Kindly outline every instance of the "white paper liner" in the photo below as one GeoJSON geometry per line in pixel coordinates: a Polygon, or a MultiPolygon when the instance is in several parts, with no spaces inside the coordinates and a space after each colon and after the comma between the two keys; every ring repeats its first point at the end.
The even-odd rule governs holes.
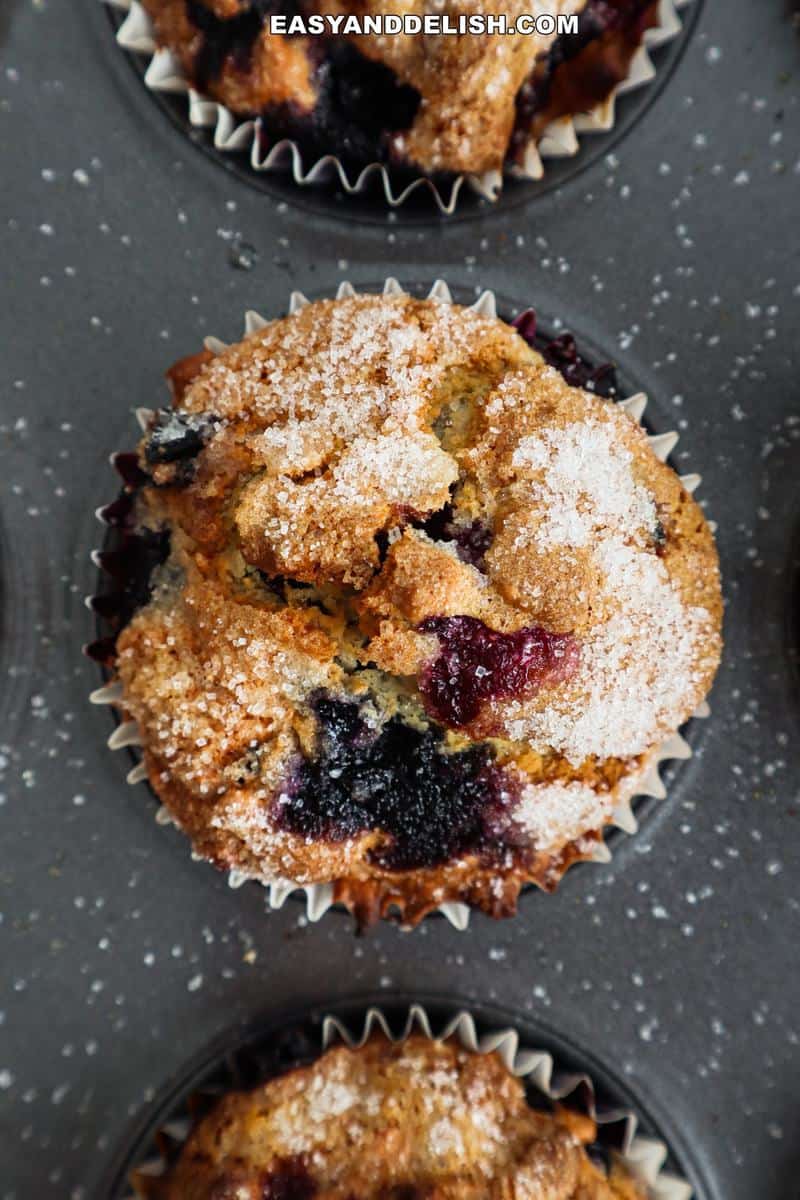
{"type": "MultiPolygon", "coordinates": [[[[455,1037],[466,1051],[479,1054],[497,1053],[507,1070],[516,1077],[530,1083],[552,1103],[563,1103],[580,1088],[584,1098],[577,1110],[585,1112],[598,1126],[616,1124],[624,1126],[621,1148],[616,1153],[619,1160],[646,1191],[648,1200],[692,1200],[694,1191],[687,1181],[663,1170],[668,1157],[668,1148],[660,1139],[639,1134],[636,1113],[626,1108],[597,1111],[595,1085],[588,1073],[561,1073],[549,1051],[530,1048],[521,1043],[519,1032],[509,1027],[479,1035],[474,1016],[468,1010],[459,1010],[437,1034],[425,1007],[418,1003],[410,1006],[402,1032],[396,1037],[383,1010],[375,1006],[367,1009],[359,1032],[354,1033],[340,1017],[328,1015],[322,1021],[322,1052],[341,1042],[353,1049],[360,1047],[375,1033],[381,1033],[390,1041],[401,1044],[414,1032],[437,1042],[455,1037]]],[[[188,1116],[180,1115],[162,1127],[161,1131],[173,1145],[187,1141],[193,1122],[188,1116]]],[[[167,1170],[167,1164],[163,1156],[156,1156],[135,1167],[136,1175],[160,1176],[167,1170]]],[[[136,1200],[142,1194],[135,1191],[125,1200],[136,1200]]]]}
{"type": "MultiPolygon", "coordinates": [[[[680,732],[675,732],[649,754],[639,775],[626,777],[620,783],[615,805],[607,824],[631,836],[638,831],[638,822],[633,809],[634,799],[648,797],[663,801],[667,793],[658,768],[667,760],[687,760],[692,757],[692,749],[680,732]]],[[[335,904],[333,883],[304,884],[283,877],[267,881],[234,869],[228,872],[229,886],[237,888],[248,882],[261,882],[266,889],[268,906],[273,910],[282,908],[287,898],[297,891],[305,893],[307,920],[317,923],[335,904]]],[[[108,738],[107,745],[113,751],[141,746],[141,739],[136,721],[121,721],[108,738]]],[[[469,924],[471,907],[461,902],[446,902],[435,908],[459,931],[465,931],[469,924]]],[[[647,436],[650,447],[660,461],[666,462],[680,439],[676,431],[647,436]]],[[[114,681],[90,693],[90,703],[97,705],[116,705],[122,698],[122,683],[114,681]]],[[[616,402],[639,424],[647,406],[647,395],[638,393],[616,402]]],[[[468,309],[487,317],[497,317],[496,296],[491,290],[485,290],[468,309]]],[[[577,861],[608,864],[613,857],[604,839],[593,846],[589,857],[577,861]]],[[[426,297],[446,303],[454,303],[446,281],[437,279],[426,297]]],[[[245,314],[244,335],[251,334],[267,324],[267,319],[251,309],[245,314]]],[[[126,783],[135,785],[148,781],[144,762],[138,762],[127,774],[126,783]]],[[[289,315],[294,314],[310,302],[302,292],[295,291],[290,294],[289,315]]],[[[401,296],[406,294],[397,279],[390,277],[384,281],[383,295],[401,296]]],[[[159,825],[179,825],[167,808],[161,804],[154,817],[159,825]]],[[[699,474],[688,474],[679,477],[685,490],[692,494],[702,481],[699,474]]],[[[359,294],[350,282],[344,281],[337,288],[336,300],[359,294]]],[[[205,347],[213,353],[220,353],[228,344],[209,335],[204,340],[205,347]]],[[[153,411],[139,407],[134,411],[140,428],[146,430],[153,411]]],[[[704,701],[692,715],[692,719],[706,719],[710,714],[708,703],[704,701]]],[[[91,551],[92,562],[100,568],[99,550],[91,551]]],[[[105,525],[102,506],[96,512],[97,519],[105,525]]],[[[84,602],[91,611],[94,597],[89,595],[84,602]]],[[[193,852],[192,857],[205,862],[193,852]]]]}
{"type": "MultiPolygon", "coordinates": [[[[305,187],[335,178],[348,196],[364,191],[374,177],[378,179],[389,207],[400,207],[418,188],[428,189],[441,213],[448,215],[454,213],[463,184],[487,200],[496,201],[503,189],[503,171],[456,175],[446,186],[423,175],[397,189],[385,164],[376,162],[352,172],[334,155],[325,155],[307,167],[298,143],[284,138],[264,153],[259,140],[260,119],[244,119],[192,88],[177,57],[170,50],[157,48],[151,19],[138,0],[100,0],[104,4],[127,13],[115,36],[120,48],[150,58],[144,76],[145,85],[152,91],[188,95],[188,117],[193,127],[213,131],[213,146],[219,152],[249,153],[250,166],[255,172],[290,171],[295,183],[305,187]]],[[[628,75],[601,104],[586,112],[560,118],[549,125],[538,138],[529,140],[520,164],[509,167],[506,173],[515,178],[539,181],[545,174],[544,160],[573,157],[580,150],[579,135],[611,132],[616,122],[616,98],[650,83],[657,73],[649,52],[675,38],[683,27],[678,12],[692,0],[659,0],[658,24],[644,32],[643,41],[631,60],[628,75]]]]}

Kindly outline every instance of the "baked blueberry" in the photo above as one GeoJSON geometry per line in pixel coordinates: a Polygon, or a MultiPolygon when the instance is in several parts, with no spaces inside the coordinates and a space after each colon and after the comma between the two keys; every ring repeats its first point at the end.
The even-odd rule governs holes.
{"type": "Polygon", "coordinates": [[[309,700],[317,722],[316,754],[300,759],[274,804],[273,819],[277,827],[308,838],[343,843],[350,838],[379,831],[381,841],[370,852],[370,862],[395,871],[437,867],[465,854],[474,854],[489,864],[503,860],[508,845],[518,841],[513,824],[513,809],[518,800],[519,785],[515,775],[503,771],[488,748],[448,749],[440,729],[421,729],[394,715],[376,730],[365,721],[356,702],[344,702],[322,692],[309,700]]]}
{"type": "Polygon", "coordinates": [[[155,484],[187,484],[193,477],[196,457],[214,434],[215,418],[210,414],[186,414],[174,408],[159,409],[152,418],[142,450],[141,465],[155,484]]]}

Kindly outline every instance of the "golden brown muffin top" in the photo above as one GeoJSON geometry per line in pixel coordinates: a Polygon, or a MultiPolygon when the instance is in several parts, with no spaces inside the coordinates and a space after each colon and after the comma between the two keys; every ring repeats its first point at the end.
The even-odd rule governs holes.
{"type": "Polygon", "coordinates": [[[222,538],[252,566],[311,585],[352,588],[362,633],[370,635],[364,659],[393,674],[418,675],[436,645],[420,627],[429,618],[467,615],[506,633],[533,624],[580,639],[582,662],[570,682],[541,688],[534,697],[495,704],[474,729],[557,749],[571,758],[639,755],[686,720],[705,695],[718,658],[719,588],[714,545],[702,514],[670,468],[656,460],[644,432],[618,407],[568,385],[504,322],[440,302],[365,296],[318,302],[225,350],[205,365],[179,398],[182,411],[213,414],[222,423],[201,455],[197,480],[173,498],[178,522],[204,550],[214,550],[222,538]],[[466,517],[482,522],[492,533],[483,571],[459,557],[453,541],[437,542],[408,519],[437,511],[454,498],[466,517]],[[216,502],[216,492],[234,471],[235,481],[216,502]],[[381,565],[381,533],[390,541],[381,565]]]}
{"type": "Polygon", "coordinates": [[[496,1054],[473,1054],[451,1041],[442,1043],[415,1034],[399,1045],[377,1036],[358,1049],[335,1047],[310,1066],[296,1069],[249,1092],[226,1094],[195,1129],[166,1177],[146,1188],[151,1200],[263,1200],[274,1196],[294,1200],[593,1200],[644,1200],[644,1193],[619,1165],[608,1173],[591,1162],[581,1141],[592,1141],[596,1133],[592,1121],[563,1111],[552,1115],[529,1108],[522,1083],[510,1074],[496,1054]]]}

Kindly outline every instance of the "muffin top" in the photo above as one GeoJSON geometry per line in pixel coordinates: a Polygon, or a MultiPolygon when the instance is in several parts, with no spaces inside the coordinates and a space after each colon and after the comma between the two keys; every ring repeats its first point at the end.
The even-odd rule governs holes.
{"type": "MultiPolygon", "coordinates": [[[[268,12],[338,18],[380,16],[388,10],[381,0],[304,0],[273,6],[247,0],[142,0],[154,21],[158,42],[175,52],[193,85],[241,115],[265,114],[271,138],[294,137],[318,155],[333,153],[361,163],[386,160],[431,172],[480,173],[500,170],[509,157],[521,158],[530,138],[541,133],[549,121],[594,107],[622,80],[645,29],[656,21],[657,0],[551,0],[537,9],[552,16],[581,14],[580,33],[558,37],[554,34],[387,35],[317,36],[271,34],[266,21],[268,12]]],[[[505,17],[510,29],[519,16],[531,14],[527,0],[442,0],[435,12],[452,23],[479,14],[505,17]]],[[[406,0],[392,10],[407,16],[426,13],[425,0],[406,0]]]]}
{"type": "Polygon", "coordinates": [[[529,1108],[522,1083],[510,1073],[496,1054],[473,1054],[454,1044],[413,1035],[398,1045],[376,1036],[356,1050],[337,1046],[313,1063],[272,1080],[250,1092],[226,1094],[192,1132],[174,1165],[161,1177],[140,1182],[149,1200],[353,1200],[577,1200],[644,1200],[645,1193],[618,1163],[608,1171],[592,1162],[582,1144],[594,1141],[595,1127],[589,1119],[559,1109],[553,1115],[529,1108]]]}
{"type": "Polygon", "coordinates": [[[151,575],[149,597],[118,638],[116,668],[124,689],[124,709],[140,726],[150,781],[202,854],[263,879],[381,881],[386,895],[396,890],[403,872],[426,872],[425,902],[464,894],[466,861],[485,864],[485,905],[502,903],[501,875],[542,880],[581,850],[573,844],[603,827],[661,742],[695,711],[709,687],[719,658],[721,605],[716,550],[701,511],[621,407],[570,385],[505,322],[433,300],[362,296],[311,304],[215,355],[202,353],[171,371],[175,406],[154,414],[138,452],[144,480],[135,504],[138,527],[170,542],[164,563],[151,575]]]}

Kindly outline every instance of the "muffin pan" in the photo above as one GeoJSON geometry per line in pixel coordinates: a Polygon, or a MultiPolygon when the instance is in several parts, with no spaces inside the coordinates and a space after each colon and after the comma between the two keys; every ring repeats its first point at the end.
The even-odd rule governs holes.
{"type": "Polygon", "coordinates": [[[530,1043],[566,1047],[598,1083],[605,1065],[632,1095],[632,1108],[668,1143],[702,1200],[783,1200],[795,1177],[800,1029],[792,947],[800,931],[790,867],[798,849],[798,535],[797,270],[789,252],[796,239],[798,43],[785,5],[706,4],[671,76],[641,119],[578,173],[446,222],[429,213],[389,218],[382,203],[350,207],[286,187],[256,190],[212,161],[161,115],[114,44],[102,4],[35,5],[16,0],[0,15],[0,119],[9,162],[0,203],[6,315],[15,321],[2,358],[0,549],[2,613],[0,773],[4,823],[0,1107],[15,1136],[5,1140],[0,1196],[108,1197],[118,1152],[158,1098],[235,1029],[270,1028],[367,992],[383,1002],[438,993],[447,1009],[500,1004],[509,1012],[490,1024],[530,1026],[530,1043]],[[86,703],[98,672],[79,652],[94,630],[82,598],[96,587],[94,510],[114,495],[108,452],[131,443],[132,409],[162,395],[161,369],[209,335],[235,337],[241,311],[281,312],[290,290],[328,294],[343,276],[365,288],[391,274],[411,289],[442,275],[463,298],[487,286],[510,304],[532,303],[555,332],[554,315],[602,357],[613,349],[625,389],[647,391],[654,428],[681,431],[675,466],[703,474],[702,496],[717,523],[727,598],[726,655],[693,758],[677,767],[666,803],[653,804],[636,838],[620,838],[610,865],[574,872],[556,896],[528,896],[517,919],[498,925],[478,916],[462,938],[437,920],[410,936],[385,925],[358,942],[344,919],[310,925],[298,903],[268,914],[259,888],[233,890],[209,868],[189,862],[178,834],[154,829],[147,794],[124,785],[129,764],[106,750],[109,714],[86,703]]]}
{"type": "Polygon", "coordinates": [[[649,1200],[704,1200],[707,1194],[696,1164],[668,1152],[662,1131],[611,1069],[534,1025],[497,1008],[464,1006],[433,996],[408,1001],[354,1000],[329,1010],[322,1008],[278,1022],[271,1019],[231,1031],[205,1050],[162,1090],[119,1148],[101,1192],[111,1200],[132,1200],[132,1176],[138,1176],[146,1190],[148,1178],[160,1176],[177,1155],[190,1127],[224,1092],[253,1089],[286,1071],[313,1063],[323,1051],[338,1045],[358,1046],[370,1035],[382,1035],[396,1043],[413,1034],[435,1039],[448,1039],[474,1053],[496,1052],[510,1072],[523,1080],[529,1105],[546,1111],[554,1102],[595,1120],[598,1137],[590,1149],[603,1161],[618,1155],[648,1192],[649,1200]]]}

